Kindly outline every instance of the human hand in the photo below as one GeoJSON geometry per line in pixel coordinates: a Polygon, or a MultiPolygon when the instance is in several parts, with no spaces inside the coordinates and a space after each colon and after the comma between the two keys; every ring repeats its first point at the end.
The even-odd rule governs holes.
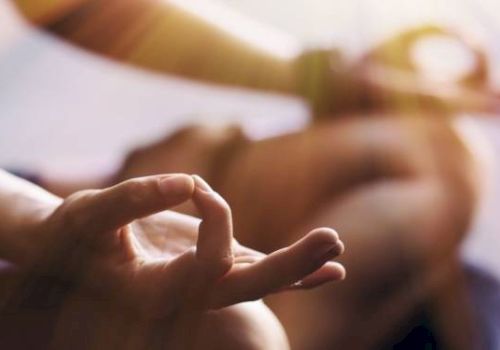
{"type": "Polygon", "coordinates": [[[424,110],[449,114],[463,111],[492,112],[500,106],[499,96],[492,89],[489,82],[490,74],[485,49],[472,39],[452,29],[431,25],[426,25],[406,30],[383,42],[372,49],[356,64],[354,69],[358,71],[361,83],[364,90],[361,94],[366,106],[377,106],[386,109],[391,108],[406,111],[424,110]],[[441,55],[446,64],[436,65],[431,56],[441,55]]]}
{"type": "Polygon", "coordinates": [[[319,117],[325,117],[341,113],[389,110],[412,113],[422,111],[447,115],[463,111],[490,112],[500,109],[500,96],[490,86],[490,74],[485,51],[476,42],[454,30],[432,25],[428,25],[409,29],[399,33],[371,49],[356,62],[349,62],[336,50],[314,50],[306,53],[299,59],[302,93],[312,104],[315,114],[319,117]],[[446,70],[442,64],[435,67],[428,54],[437,55],[447,52],[446,70]]]}
{"type": "MultiPolygon", "coordinates": [[[[70,196],[37,228],[46,238],[48,243],[39,259],[44,267],[38,267],[73,284],[68,310],[81,309],[83,304],[94,313],[99,309],[99,319],[110,319],[113,324],[119,319],[142,325],[131,329],[142,329],[134,340],[139,344],[149,344],[152,338],[176,348],[189,348],[208,311],[249,300],[255,300],[275,291],[309,288],[343,277],[344,271],[340,265],[327,261],[340,253],[343,248],[335,233],[328,229],[315,230],[294,245],[267,256],[241,246],[232,239],[232,227],[229,207],[221,197],[210,189],[201,179],[196,178],[196,185],[191,177],[184,175],[169,175],[134,179],[101,191],[83,191],[70,196]],[[201,224],[195,219],[170,212],[156,213],[191,198],[202,216],[201,224]],[[160,323],[161,330],[154,332],[160,323]]],[[[123,329],[105,331],[106,338],[123,329]]]]}

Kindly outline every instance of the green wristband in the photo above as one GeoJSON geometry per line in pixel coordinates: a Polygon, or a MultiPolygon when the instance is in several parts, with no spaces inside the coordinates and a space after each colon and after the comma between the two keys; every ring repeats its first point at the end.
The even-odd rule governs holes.
{"type": "Polygon", "coordinates": [[[338,50],[330,50],[319,49],[307,51],[299,57],[296,62],[298,73],[298,92],[300,96],[304,97],[311,107],[315,119],[322,119],[337,113],[351,110],[355,107],[360,95],[360,86],[357,82],[352,69],[346,62],[338,50]]]}

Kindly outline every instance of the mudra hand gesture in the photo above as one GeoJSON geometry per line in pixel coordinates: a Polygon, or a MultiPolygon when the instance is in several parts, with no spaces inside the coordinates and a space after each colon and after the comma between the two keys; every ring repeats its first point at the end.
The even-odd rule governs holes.
{"type": "Polygon", "coordinates": [[[315,287],[329,281],[342,279],[345,273],[341,265],[330,260],[342,252],[344,246],[332,229],[316,229],[291,246],[267,255],[239,245],[233,238],[231,213],[228,204],[199,177],[177,174],[132,179],[103,190],[88,190],[74,193],[46,216],[42,223],[34,227],[46,243],[37,259],[37,269],[71,282],[72,287],[61,313],[55,335],[55,348],[71,346],[82,347],[82,343],[89,342],[84,348],[166,348],[175,349],[210,348],[205,339],[211,335],[220,334],[225,337],[214,348],[224,348],[223,344],[234,344],[256,336],[255,331],[260,328],[268,332],[278,327],[279,340],[268,339],[267,343],[275,341],[276,348],[286,347],[279,325],[267,309],[260,304],[226,307],[240,302],[256,300],[274,292],[315,287]],[[164,210],[182,203],[188,199],[192,200],[198,210],[202,220],[164,210]],[[263,315],[261,320],[252,320],[250,315],[263,315]],[[228,324],[224,318],[234,320],[228,324]]]}

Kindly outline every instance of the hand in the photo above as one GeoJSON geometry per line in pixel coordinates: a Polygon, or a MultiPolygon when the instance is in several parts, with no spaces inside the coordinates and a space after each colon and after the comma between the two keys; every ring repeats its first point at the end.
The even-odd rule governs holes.
{"type": "MultiPolygon", "coordinates": [[[[361,59],[354,63],[350,63],[336,50],[315,50],[304,53],[298,60],[301,92],[310,102],[317,117],[327,117],[350,112],[390,110],[413,113],[423,111],[447,115],[463,111],[490,112],[498,110],[500,106],[500,99],[497,92],[493,91],[489,83],[490,74],[484,50],[463,36],[452,30],[430,25],[414,28],[400,33],[369,50],[361,59]],[[473,66],[451,75],[441,74],[437,78],[436,69],[421,61],[415,54],[419,44],[425,43],[427,39],[444,39],[445,43],[458,44],[464,50],[465,54],[470,53],[473,60],[473,66]]],[[[437,42],[442,45],[443,41],[437,42]]]]}
{"type": "MultiPolygon", "coordinates": [[[[241,246],[233,240],[230,210],[224,200],[199,178],[194,178],[184,175],[168,175],[133,179],[102,191],[84,191],[72,195],[36,228],[48,239],[45,252],[39,260],[48,272],[74,284],[73,293],[67,305],[71,311],[83,305],[113,321],[127,319],[144,327],[132,327],[140,330],[138,343],[143,344],[153,338],[176,348],[189,348],[208,310],[217,309],[247,300],[256,300],[269,293],[280,291],[314,287],[326,282],[343,278],[344,270],[339,264],[327,261],[342,252],[342,244],[335,233],[328,229],[315,230],[294,245],[267,256],[241,246]],[[193,200],[202,217],[201,223],[192,218],[169,212],[156,213],[189,199],[193,200]],[[153,332],[161,324],[161,329],[153,332]]],[[[111,327],[106,333],[107,338],[113,332],[111,327]]]]}
{"type": "Polygon", "coordinates": [[[372,49],[354,66],[354,70],[358,72],[361,89],[360,95],[365,107],[377,107],[381,109],[393,108],[411,112],[421,110],[450,114],[463,111],[490,112],[498,108],[500,100],[498,95],[493,92],[489,82],[491,73],[488,66],[485,50],[469,38],[454,30],[433,25],[417,27],[401,32],[378,45],[372,49]],[[425,48],[425,44],[430,44],[429,49],[434,49],[433,54],[439,54],[440,48],[449,49],[449,46],[462,51],[462,55],[470,59],[469,65],[461,66],[459,61],[462,57],[458,57],[458,64],[453,58],[453,51],[441,59],[448,60],[448,71],[436,73],[436,67],[430,62],[426,62],[430,52],[419,51],[419,48],[425,48]]]}

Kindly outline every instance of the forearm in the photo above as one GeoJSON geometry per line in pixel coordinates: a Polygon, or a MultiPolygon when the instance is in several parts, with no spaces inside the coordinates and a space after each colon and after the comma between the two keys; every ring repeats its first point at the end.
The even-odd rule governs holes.
{"type": "Polygon", "coordinates": [[[297,93],[296,71],[293,54],[289,57],[285,57],[277,50],[260,48],[238,33],[230,32],[219,25],[218,21],[203,13],[197,13],[173,2],[150,0],[81,0],[79,5],[70,6],[75,0],[59,0],[60,5],[48,5],[54,8],[48,12],[60,15],[44,16],[36,15],[32,9],[39,0],[16,0],[17,4],[28,18],[51,32],[73,43],[108,57],[143,68],[207,82],[289,93],[297,93]],[[72,8],[65,11],[53,9],[57,7],[72,8]]]}
{"type": "MultiPolygon", "coordinates": [[[[187,78],[212,83],[289,94],[304,98],[316,116],[334,112],[355,104],[359,93],[359,80],[352,68],[346,64],[338,51],[326,50],[310,50],[301,52],[298,43],[288,54],[274,47],[263,49],[242,33],[232,31],[205,12],[187,9],[181,2],[162,0],[57,0],[41,14],[39,0],[14,0],[27,18],[56,35],[79,46],[118,61],[161,73],[177,75],[187,78]]],[[[259,32],[258,41],[267,41],[267,33],[258,28],[251,28],[250,32],[259,32]]]]}
{"type": "Polygon", "coordinates": [[[34,257],[38,248],[42,246],[41,242],[44,238],[38,234],[34,234],[32,227],[45,218],[56,206],[60,204],[61,199],[28,182],[18,178],[0,170],[0,216],[2,219],[2,225],[0,225],[0,258],[22,265],[28,264],[34,257]]]}

